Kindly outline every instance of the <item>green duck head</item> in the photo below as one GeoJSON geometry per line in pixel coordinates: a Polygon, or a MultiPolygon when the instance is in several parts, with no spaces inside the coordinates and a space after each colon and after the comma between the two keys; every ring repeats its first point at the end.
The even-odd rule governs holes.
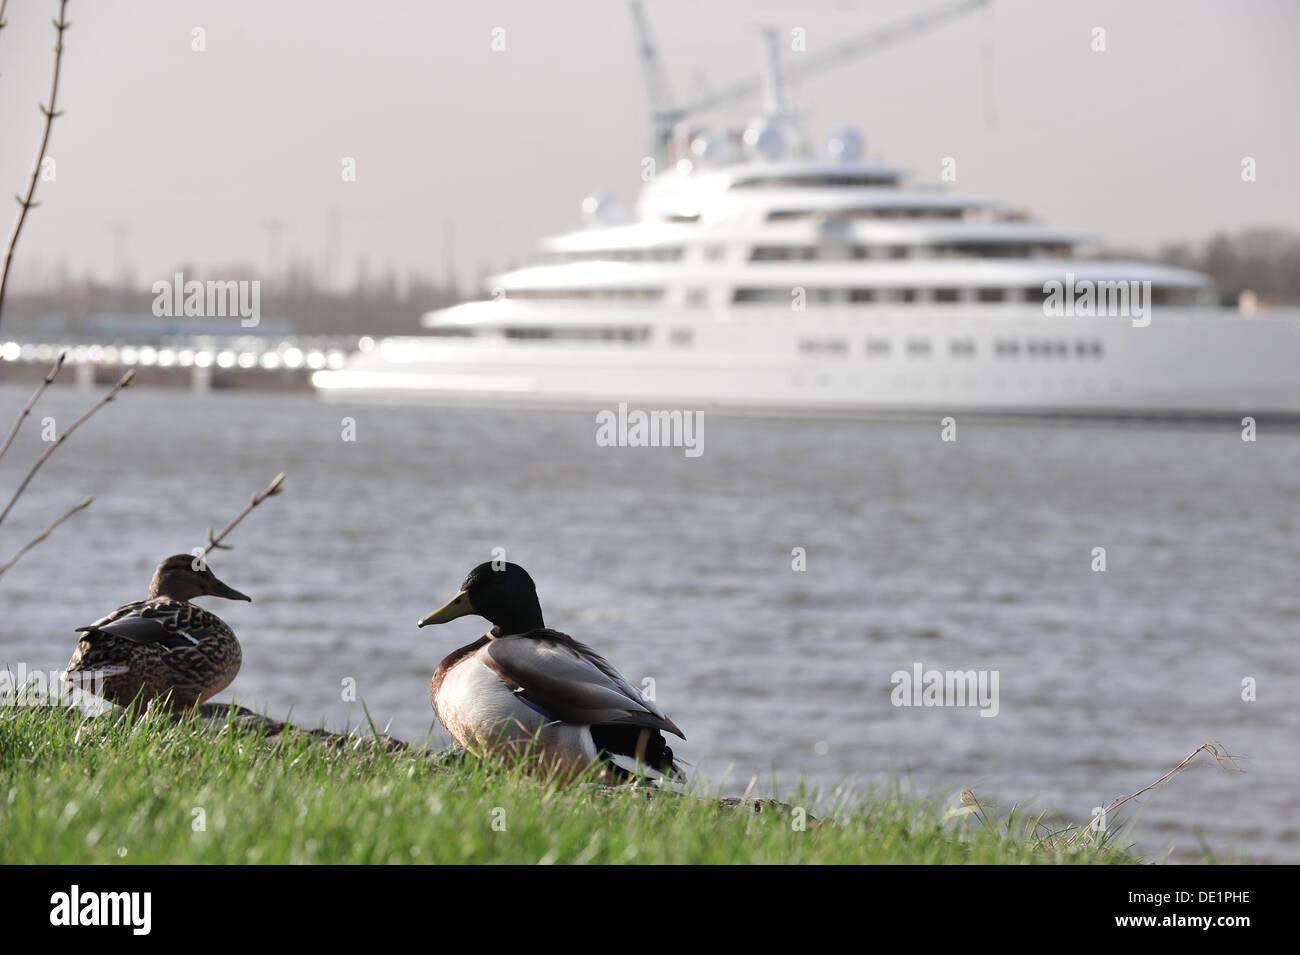
{"type": "Polygon", "coordinates": [[[442,606],[419,621],[418,627],[443,623],[467,615],[476,615],[484,618],[494,625],[493,635],[497,636],[523,633],[545,626],[534,583],[529,574],[519,565],[502,561],[484,562],[471,570],[455,596],[442,606]]]}

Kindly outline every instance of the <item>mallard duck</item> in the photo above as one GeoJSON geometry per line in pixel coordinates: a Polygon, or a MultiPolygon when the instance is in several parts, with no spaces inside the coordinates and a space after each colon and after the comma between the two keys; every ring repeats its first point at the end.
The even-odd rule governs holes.
{"type": "Polygon", "coordinates": [[[540,758],[544,772],[569,776],[601,761],[606,780],[642,774],[654,780],[683,778],[662,732],[685,736],[654,702],[646,699],[601,655],[565,634],[546,627],[533,580],[523,568],[510,562],[487,562],[473,568],[452,600],[419,621],[418,627],[444,623],[466,615],[482,616],[493,625],[489,633],[448,655],[438,666],[430,684],[430,699],[439,721],[460,744],[472,753],[529,752],[540,758]]]}
{"type": "Polygon", "coordinates": [[[231,628],[217,616],[189,601],[207,595],[251,602],[251,598],[218,580],[207,566],[188,553],[165,558],[154,571],[147,598],[126,604],[88,626],[76,628],[82,635],[62,677],[119,705],[160,700],[176,713],[202,703],[229,685],[238,673],[242,660],[241,648],[231,628]]]}

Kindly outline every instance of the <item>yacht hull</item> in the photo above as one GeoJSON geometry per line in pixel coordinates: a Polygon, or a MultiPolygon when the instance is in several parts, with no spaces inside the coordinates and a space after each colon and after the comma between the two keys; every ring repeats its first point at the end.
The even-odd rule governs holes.
{"type": "Polygon", "coordinates": [[[905,309],[816,308],[792,317],[789,309],[689,310],[654,317],[630,309],[604,318],[621,327],[641,322],[650,332],[638,342],[570,341],[500,336],[388,338],[353,356],[343,369],[316,372],[313,384],[327,398],[471,405],[607,407],[626,401],[630,406],[825,416],[910,412],[1194,418],[1229,417],[1300,418],[1300,310],[1244,314],[1226,309],[1154,307],[1145,326],[1124,318],[1048,318],[1040,308],[910,306],[905,309]]]}

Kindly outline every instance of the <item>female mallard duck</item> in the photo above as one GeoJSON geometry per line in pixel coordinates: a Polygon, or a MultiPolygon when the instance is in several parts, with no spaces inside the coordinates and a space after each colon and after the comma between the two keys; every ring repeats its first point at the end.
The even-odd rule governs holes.
{"type": "Polygon", "coordinates": [[[571,776],[598,761],[613,765],[612,775],[644,773],[652,779],[683,778],[661,731],[686,737],[653,701],[646,700],[598,653],[567,635],[545,627],[533,580],[521,566],[505,562],[481,564],[470,572],[456,597],[418,622],[420,627],[439,624],[473,613],[494,624],[490,633],[450,654],[437,667],[430,686],[430,698],[437,717],[460,745],[479,755],[489,751],[530,752],[541,758],[545,770],[571,776]]]}
{"type": "Polygon", "coordinates": [[[157,566],[146,599],[128,603],[92,624],[76,629],[83,634],[64,672],[64,679],[78,683],[120,706],[161,699],[176,713],[208,700],[232,682],[242,664],[241,648],[231,628],[214,614],[188,601],[204,594],[248,602],[252,599],[216,579],[209,568],[190,554],[171,556],[157,566]]]}

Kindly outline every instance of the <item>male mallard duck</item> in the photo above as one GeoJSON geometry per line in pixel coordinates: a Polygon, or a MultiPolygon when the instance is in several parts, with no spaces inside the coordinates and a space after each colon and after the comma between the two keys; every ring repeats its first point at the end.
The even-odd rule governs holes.
{"type": "Polygon", "coordinates": [[[564,774],[581,771],[599,759],[618,768],[611,775],[643,772],[651,778],[683,778],[661,731],[686,737],[653,701],[644,699],[617,670],[595,651],[563,633],[545,627],[533,579],[521,566],[504,563],[483,563],[472,570],[453,599],[418,622],[420,627],[439,624],[473,613],[494,624],[490,633],[450,654],[437,667],[430,686],[430,699],[437,716],[457,742],[478,755],[492,750],[529,751],[540,757],[546,769],[564,774]]]}
{"type": "Polygon", "coordinates": [[[172,555],[157,566],[146,599],[128,603],[90,625],[76,629],[83,634],[62,676],[123,707],[138,698],[142,703],[169,696],[169,708],[178,712],[202,703],[229,685],[239,671],[242,659],[241,648],[231,628],[214,614],[189,602],[192,598],[208,595],[247,601],[252,599],[218,580],[209,568],[190,554],[172,555]]]}

